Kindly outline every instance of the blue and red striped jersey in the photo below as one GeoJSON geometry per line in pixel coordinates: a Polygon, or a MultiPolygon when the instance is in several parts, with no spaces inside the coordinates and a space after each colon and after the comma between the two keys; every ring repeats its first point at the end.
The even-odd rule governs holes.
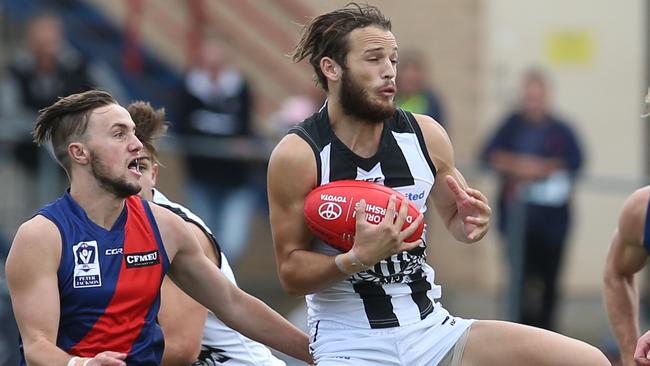
{"type": "MultiPolygon", "coordinates": [[[[160,286],[170,264],[157,226],[148,203],[137,196],[129,197],[121,214],[110,230],[101,227],[90,220],[83,210],[67,192],[60,198],[37,212],[55,223],[61,233],[62,247],[58,278],[60,298],[60,320],[57,342],[58,347],[71,354],[83,357],[92,357],[98,353],[109,350],[128,354],[126,361],[128,365],[158,365],[162,357],[164,344],[162,331],[156,320],[160,304],[160,286]]],[[[25,364],[24,357],[21,364],[25,364]]]]}

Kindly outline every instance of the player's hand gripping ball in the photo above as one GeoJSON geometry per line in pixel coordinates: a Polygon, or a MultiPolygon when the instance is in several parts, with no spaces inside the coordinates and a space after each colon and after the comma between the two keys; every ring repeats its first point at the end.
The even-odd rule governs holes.
{"type": "MultiPolygon", "coordinates": [[[[328,244],[344,252],[349,251],[353,245],[356,226],[356,218],[355,209],[361,198],[366,200],[366,219],[369,223],[378,224],[384,219],[390,197],[393,194],[397,196],[396,216],[404,198],[402,194],[388,187],[379,184],[354,180],[340,180],[316,188],[309,193],[305,199],[304,206],[304,214],[307,225],[314,235],[328,244]]],[[[407,216],[402,229],[404,229],[421,214],[413,202],[408,201],[409,206],[407,216]]],[[[418,228],[405,242],[412,242],[418,240],[421,236],[424,229],[424,220],[418,228]]]]}

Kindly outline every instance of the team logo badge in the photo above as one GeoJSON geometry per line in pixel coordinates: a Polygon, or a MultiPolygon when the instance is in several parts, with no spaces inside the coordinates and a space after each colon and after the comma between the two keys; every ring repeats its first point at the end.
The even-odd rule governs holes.
{"type": "Polygon", "coordinates": [[[98,246],[96,241],[88,241],[86,242],[79,242],[78,244],[73,246],[74,262],[73,287],[76,288],[80,288],[101,287],[101,275],[98,252],[98,246]]]}
{"type": "Polygon", "coordinates": [[[340,205],[334,202],[323,202],[319,207],[318,212],[321,218],[328,220],[335,220],[340,217],[342,213],[342,209],[340,205]]]}

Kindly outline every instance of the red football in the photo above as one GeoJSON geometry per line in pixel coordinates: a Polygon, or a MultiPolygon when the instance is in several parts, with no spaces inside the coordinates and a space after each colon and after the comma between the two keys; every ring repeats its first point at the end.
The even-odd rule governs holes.
{"type": "MultiPolygon", "coordinates": [[[[379,184],[355,180],[339,180],[316,188],[309,193],[305,199],[304,206],[304,213],[307,225],[314,235],[328,244],[342,251],[349,251],[353,245],[356,226],[355,207],[362,198],[366,200],[366,220],[373,224],[378,224],[383,220],[389,200],[391,195],[395,194],[398,198],[396,210],[399,210],[400,204],[404,198],[402,194],[388,187],[379,184]]],[[[409,201],[408,214],[403,229],[416,219],[420,213],[414,203],[409,201]]],[[[424,220],[418,228],[406,241],[411,242],[418,240],[422,234],[424,227],[424,220]]]]}

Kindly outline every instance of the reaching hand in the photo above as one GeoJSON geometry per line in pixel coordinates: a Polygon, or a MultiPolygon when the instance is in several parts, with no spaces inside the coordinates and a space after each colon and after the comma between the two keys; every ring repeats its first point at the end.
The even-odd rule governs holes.
{"type": "Polygon", "coordinates": [[[634,354],[634,360],[637,366],[650,366],[650,330],[643,335],[638,339],[636,347],[634,354]]]}
{"type": "Polygon", "coordinates": [[[404,241],[415,232],[423,219],[422,213],[407,227],[402,230],[404,224],[408,213],[408,203],[406,199],[402,200],[399,210],[396,216],[397,199],[396,195],[392,195],[389,200],[385,215],[382,221],[377,225],[367,222],[366,217],[366,204],[365,200],[361,200],[356,208],[355,214],[356,218],[356,228],[355,239],[353,248],[360,261],[366,265],[373,265],[383,259],[400,252],[410,250],[420,245],[422,241],[418,240],[410,243],[404,241]]]}
{"type": "Polygon", "coordinates": [[[487,198],[478,190],[470,188],[464,188],[449,174],[446,178],[447,185],[454,195],[458,214],[462,221],[463,225],[463,231],[467,239],[472,242],[480,240],[487,232],[489,228],[491,213],[491,208],[489,207],[487,198]]]}

